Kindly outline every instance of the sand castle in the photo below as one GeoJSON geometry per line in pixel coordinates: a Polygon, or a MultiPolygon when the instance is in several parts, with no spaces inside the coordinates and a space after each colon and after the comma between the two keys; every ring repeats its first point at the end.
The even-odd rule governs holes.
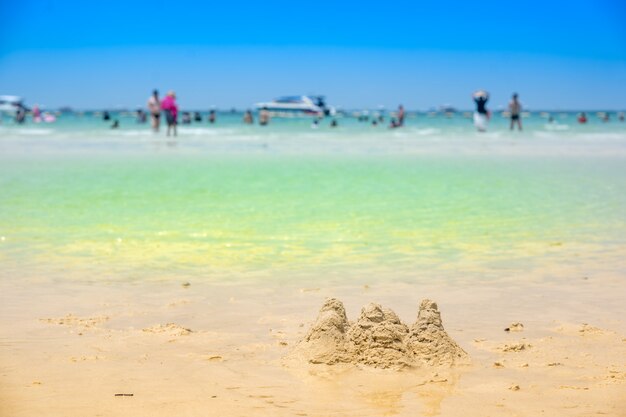
{"type": "Polygon", "coordinates": [[[450,366],[467,360],[467,354],[444,330],[437,304],[430,300],[423,300],[420,305],[417,320],[410,328],[400,320],[392,310],[373,303],[369,304],[363,308],[357,321],[353,323],[348,322],[343,303],[337,299],[331,298],[324,303],[314,324],[293,351],[291,355],[300,357],[312,364],[329,364],[348,363],[383,368],[398,368],[428,366],[450,366]]]}

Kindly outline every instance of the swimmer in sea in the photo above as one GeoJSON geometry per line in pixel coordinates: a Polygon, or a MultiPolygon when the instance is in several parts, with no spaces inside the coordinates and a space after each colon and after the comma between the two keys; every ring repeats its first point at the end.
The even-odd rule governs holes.
{"type": "Polygon", "coordinates": [[[584,124],[587,123],[587,118],[585,113],[584,112],[579,115],[578,119],[577,119],[580,124],[584,124]]]}
{"type": "Polygon", "coordinates": [[[521,113],[522,107],[518,99],[518,93],[513,94],[511,102],[509,104],[509,109],[511,116],[510,130],[514,130],[515,123],[517,123],[518,129],[520,131],[522,131],[521,117],[521,113]]]}
{"type": "Polygon", "coordinates": [[[214,124],[216,121],[216,114],[215,110],[210,110],[208,119],[209,123],[214,124]]]}

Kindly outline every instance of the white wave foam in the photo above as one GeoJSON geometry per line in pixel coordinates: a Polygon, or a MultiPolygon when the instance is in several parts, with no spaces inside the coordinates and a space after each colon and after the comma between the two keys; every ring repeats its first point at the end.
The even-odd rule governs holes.
{"type": "Polygon", "coordinates": [[[136,136],[143,137],[150,137],[154,136],[154,133],[148,130],[128,130],[124,131],[115,131],[114,134],[116,136],[127,136],[138,137],[136,136]]]}
{"type": "Polygon", "coordinates": [[[235,133],[235,130],[231,129],[217,128],[197,128],[179,127],[177,132],[181,135],[185,135],[208,136],[212,136],[227,135],[235,133]]]}
{"type": "Polygon", "coordinates": [[[421,136],[429,136],[436,135],[440,133],[441,133],[441,129],[433,128],[422,128],[424,129],[419,129],[413,130],[410,132],[421,136]]]}
{"type": "Polygon", "coordinates": [[[44,135],[49,135],[55,132],[53,129],[35,128],[25,128],[23,129],[17,129],[12,132],[14,133],[25,136],[30,135],[35,135],[39,136],[44,135]]]}
{"type": "Polygon", "coordinates": [[[570,127],[569,125],[561,124],[547,124],[546,126],[545,124],[545,129],[549,131],[565,131],[570,129],[570,127]]]}

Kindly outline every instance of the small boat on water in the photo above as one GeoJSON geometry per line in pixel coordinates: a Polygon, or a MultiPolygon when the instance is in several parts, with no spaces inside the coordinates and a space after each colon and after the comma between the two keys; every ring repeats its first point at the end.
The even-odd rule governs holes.
{"type": "Polygon", "coordinates": [[[291,96],[281,97],[269,102],[262,102],[255,105],[258,110],[265,110],[273,117],[298,117],[309,116],[320,117],[335,114],[335,109],[326,105],[324,96],[316,96],[304,95],[302,96],[291,96]]]}
{"type": "Polygon", "coordinates": [[[25,109],[25,106],[23,104],[23,100],[21,97],[8,95],[0,95],[0,113],[4,112],[9,113],[12,115],[16,113],[20,109],[25,109]]]}

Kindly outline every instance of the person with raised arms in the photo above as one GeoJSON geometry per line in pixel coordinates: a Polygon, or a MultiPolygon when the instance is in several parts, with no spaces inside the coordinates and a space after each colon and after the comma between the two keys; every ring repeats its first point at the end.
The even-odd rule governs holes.
{"type": "Polygon", "coordinates": [[[489,98],[489,93],[484,90],[479,90],[474,93],[472,97],[476,104],[476,110],[473,117],[475,126],[479,132],[486,132],[488,123],[490,116],[490,114],[486,107],[486,103],[488,102],[489,98]]]}

